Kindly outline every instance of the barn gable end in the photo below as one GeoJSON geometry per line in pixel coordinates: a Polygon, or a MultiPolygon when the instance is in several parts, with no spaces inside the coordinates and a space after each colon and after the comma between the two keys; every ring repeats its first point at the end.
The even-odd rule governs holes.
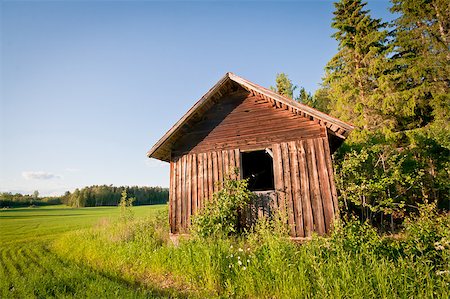
{"type": "Polygon", "coordinates": [[[171,233],[188,232],[191,216],[198,212],[220,187],[226,174],[234,168],[240,169],[240,175],[254,171],[253,177],[259,175],[258,170],[251,168],[252,158],[247,158],[246,152],[253,152],[257,158],[270,154],[271,158],[265,160],[266,165],[270,165],[270,173],[273,183],[262,193],[269,199],[267,207],[261,207],[262,213],[281,209],[287,212],[287,220],[293,237],[308,237],[314,232],[321,234],[329,233],[333,221],[338,214],[337,196],[333,176],[330,144],[335,147],[352,131],[352,126],[316,110],[283,97],[231,73],[228,73],[183,116],[148,152],[147,156],[171,162],[169,212],[171,233]],[[251,162],[247,168],[245,159],[251,162]]]}

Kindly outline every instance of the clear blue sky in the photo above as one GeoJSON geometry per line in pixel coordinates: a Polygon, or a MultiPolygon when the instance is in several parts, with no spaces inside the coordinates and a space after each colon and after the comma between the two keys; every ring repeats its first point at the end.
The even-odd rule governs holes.
{"type": "MultiPolygon", "coordinates": [[[[273,85],[276,73],[286,72],[294,83],[312,91],[318,88],[325,64],[336,53],[336,42],[330,37],[333,32],[330,26],[333,8],[332,1],[227,1],[165,2],[143,1],[0,1],[0,35],[1,51],[0,72],[0,191],[31,193],[36,190],[45,195],[57,195],[76,188],[94,184],[169,186],[169,169],[167,164],[146,158],[146,151],[228,70],[263,86],[273,85]]],[[[390,18],[388,1],[368,1],[374,17],[390,18]]]]}

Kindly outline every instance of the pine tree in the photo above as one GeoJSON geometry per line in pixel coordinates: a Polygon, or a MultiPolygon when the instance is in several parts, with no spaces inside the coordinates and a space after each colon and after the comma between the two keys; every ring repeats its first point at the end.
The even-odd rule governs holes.
{"type": "Polygon", "coordinates": [[[393,33],[393,52],[388,69],[382,77],[385,101],[397,118],[397,131],[408,131],[420,129],[446,147],[450,149],[450,62],[450,6],[447,0],[392,0],[393,4],[391,11],[400,15],[393,23],[395,29],[393,33]]]}
{"type": "Polygon", "coordinates": [[[293,95],[294,91],[297,87],[292,84],[292,82],[285,73],[278,73],[276,77],[276,87],[271,86],[270,89],[282,95],[291,99],[293,99],[293,95]]]}
{"type": "Polygon", "coordinates": [[[385,23],[378,19],[373,19],[364,8],[366,4],[359,0],[343,0],[336,3],[332,27],[337,30],[332,36],[339,42],[338,52],[326,66],[326,75],[323,83],[329,87],[328,91],[330,102],[329,107],[332,114],[344,120],[352,123],[362,130],[370,130],[377,129],[387,124],[389,120],[381,108],[377,79],[383,70],[386,61],[385,57],[387,32],[385,23]]]}

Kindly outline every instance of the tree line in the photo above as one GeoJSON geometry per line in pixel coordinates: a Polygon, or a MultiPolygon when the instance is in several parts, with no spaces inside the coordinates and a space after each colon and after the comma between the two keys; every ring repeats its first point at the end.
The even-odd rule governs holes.
{"type": "Polygon", "coordinates": [[[117,206],[120,202],[123,192],[126,192],[127,196],[131,201],[133,205],[142,205],[163,204],[167,203],[169,196],[168,188],[158,187],[122,186],[118,187],[110,185],[95,185],[79,189],[75,189],[72,193],[67,190],[63,196],[40,197],[37,190],[31,195],[7,192],[0,193],[0,208],[11,208],[37,206],[53,205],[64,204],[73,207],[117,206]]]}
{"type": "Polygon", "coordinates": [[[77,189],[71,193],[67,191],[61,200],[65,204],[69,206],[76,207],[114,206],[117,206],[120,202],[121,198],[121,194],[125,191],[128,197],[133,199],[133,205],[143,205],[162,204],[167,203],[169,196],[168,188],[157,187],[123,186],[118,187],[110,185],[95,185],[82,188],[83,189],[77,189]]]}
{"type": "Polygon", "coordinates": [[[295,86],[285,73],[277,74],[275,91],[353,124],[356,128],[334,156],[336,181],[341,204],[344,210],[359,214],[363,218],[383,225],[387,221],[392,229],[395,220],[400,218],[423,202],[436,201],[441,208],[450,209],[450,30],[450,7],[447,0],[391,0],[391,11],[397,18],[390,22],[372,17],[364,2],[357,0],[342,0],[334,3],[334,17],[331,25],[335,30],[333,36],[338,42],[338,52],[327,64],[321,86],[313,95],[301,87],[298,96],[294,97],[295,86]]]}
{"type": "Polygon", "coordinates": [[[62,202],[60,197],[39,197],[39,191],[34,191],[33,195],[24,195],[20,193],[16,193],[14,194],[10,192],[4,192],[0,193],[0,208],[15,208],[19,207],[40,206],[61,204],[62,202]]]}

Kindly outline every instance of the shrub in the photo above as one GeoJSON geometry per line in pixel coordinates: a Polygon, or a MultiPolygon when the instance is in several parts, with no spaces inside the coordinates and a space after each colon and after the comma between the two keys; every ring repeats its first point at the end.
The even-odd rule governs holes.
{"type": "Polygon", "coordinates": [[[248,190],[248,180],[233,180],[229,178],[226,178],[223,183],[223,188],[214,194],[212,200],[207,202],[199,214],[193,217],[191,231],[194,235],[201,237],[216,236],[225,236],[234,235],[241,232],[245,229],[240,221],[241,213],[251,201],[254,196],[252,192],[248,190]]]}
{"type": "Polygon", "coordinates": [[[401,244],[404,254],[415,257],[424,258],[437,264],[450,265],[450,218],[448,214],[438,213],[435,202],[431,204],[427,204],[419,205],[419,214],[408,217],[404,222],[405,230],[405,237],[401,244]]]}

